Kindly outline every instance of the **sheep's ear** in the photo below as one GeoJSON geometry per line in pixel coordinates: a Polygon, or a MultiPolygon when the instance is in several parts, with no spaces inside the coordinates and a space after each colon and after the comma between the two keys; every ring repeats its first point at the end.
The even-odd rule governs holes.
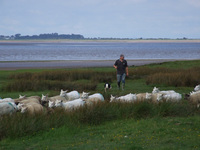
{"type": "Polygon", "coordinates": [[[42,97],[44,97],[44,94],[42,94],[42,97]]]}
{"type": "Polygon", "coordinates": [[[61,92],[63,92],[63,89],[61,89],[61,92]]]}

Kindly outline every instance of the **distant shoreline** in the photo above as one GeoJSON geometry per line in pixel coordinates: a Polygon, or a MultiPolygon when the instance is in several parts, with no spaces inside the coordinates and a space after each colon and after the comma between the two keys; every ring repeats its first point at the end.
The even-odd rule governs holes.
{"type": "MultiPolygon", "coordinates": [[[[82,68],[101,67],[112,67],[114,63],[114,60],[62,60],[58,61],[24,61],[6,62],[0,62],[0,70],[10,70],[27,69],[56,69],[75,68],[82,68]]],[[[150,64],[167,62],[174,61],[181,61],[183,60],[169,59],[140,59],[136,60],[127,60],[129,66],[140,66],[150,64]]]]}
{"type": "Polygon", "coordinates": [[[183,39],[177,40],[178,39],[163,40],[157,39],[159,40],[149,40],[141,39],[143,40],[138,39],[128,40],[124,39],[126,40],[105,40],[99,39],[101,40],[96,39],[98,40],[93,39],[89,40],[90,39],[81,40],[77,40],[63,39],[53,40],[55,39],[49,40],[50,39],[46,40],[0,40],[0,44],[5,43],[86,43],[90,42],[105,43],[103,42],[107,43],[111,42],[112,43],[118,42],[131,43],[200,43],[200,39],[193,39],[181,40],[183,39]]]}

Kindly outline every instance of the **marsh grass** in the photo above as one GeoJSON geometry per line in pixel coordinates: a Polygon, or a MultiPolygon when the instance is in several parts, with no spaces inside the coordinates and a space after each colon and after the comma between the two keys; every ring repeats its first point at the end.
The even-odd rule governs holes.
{"type": "Polygon", "coordinates": [[[167,72],[160,72],[153,74],[149,75],[146,79],[146,83],[149,84],[163,84],[167,86],[184,87],[193,87],[199,84],[200,82],[200,68],[198,67],[194,67],[196,68],[186,69],[177,69],[172,72],[171,71],[167,72]]]}
{"type": "Polygon", "coordinates": [[[16,74],[13,74],[9,76],[9,79],[15,79],[20,80],[18,79],[33,80],[50,80],[67,81],[75,81],[84,79],[86,80],[90,80],[98,82],[102,82],[108,79],[110,80],[112,79],[111,77],[115,74],[112,72],[102,72],[90,70],[61,70],[59,71],[45,71],[33,73],[29,72],[20,73],[16,74]]]}
{"type": "Polygon", "coordinates": [[[27,135],[33,135],[41,131],[46,131],[53,128],[58,128],[62,126],[71,126],[76,127],[84,125],[99,125],[108,121],[116,120],[133,118],[137,120],[139,119],[158,117],[186,117],[195,115],[200,114],[200,110],[184,101],[177,103],[164,102],[162,103],[156,104],[148,102],[126,103],[110,103],[106,102],[102,103],[98,103],[91,106],[86,106],[76,110],[72,111],[65,111],[61,109],[55,109],[54,113],[48,113],[44,112],[43,114],[34,115],[34,116],[26,114],[22,114],[18,113],[11,115],[1,116],[0,121],[0,139],[7,138],[16,138],[27,135]]]}
{"type": "Polygon", "coordinates": [[[96,88],[98,83],[108,82],[111,83],[113,78],[113,72],[104,72],[102,73],[97,71],[87,70],[75,70],[65,71],[61,70],[59,71],[47,71],[31,73],[32,72],[27,72],[15,74],[11,74],[8,78],[10,81],[2,87],[2,90],[8,92],[12,92],[17,91],[22,92],[27,91],[31,91],[52,90],[57,90],[64,89],[73,90],[77,90],[84,91],[82,90],[94,91],[96,88]],[[78,81],[83,80],[89,81],[86,83],[82,83],[78,81]]]}
{"type": "MultiPolygon", "coordinates": [[[[20,91],[18,92],[30,91],[53,90],[58,90],[63,89],[84,91],[95,91],[98,84],[107,82],[112,83],[116,78],[116,73],[113,71],[106,71],[82,70],[60,70],[58,71],[52,71],[32,72],[27,72],[11,74],[8,78],[9,82],[6,83],[2,88],[3,91],[9,92],[20,91]],[[84,80],[88,82],[78,82],[84,80]]],[[[138,67],[134,68],[130,68],[128,80],[132,80],[145,79],[147,85],[154,85],[158,84],[162,85],[178,87],[193,87],[198,84],[200,84],[200,68],[196,67],[187,69],[179,69],[159,67],[158,68],[146,67],[138,67]]]]}
{"type": "Polygon", "coordinates": [[[17,91],[21,92],[28,91],[40,91],[49,90],[60,91],[60,89],[76,90],[80,90],[80,91],[84,89],[87,90],[92,90],[92,91],[96,89],[97,83],[93,82],[94,83],[89,82],[85,83],[69,82],[65,81],[66,82],[54,80],[25,80],[21,79],[13,82],[8,83],[2,90],[8,92],[12,92],[17,91]]]}

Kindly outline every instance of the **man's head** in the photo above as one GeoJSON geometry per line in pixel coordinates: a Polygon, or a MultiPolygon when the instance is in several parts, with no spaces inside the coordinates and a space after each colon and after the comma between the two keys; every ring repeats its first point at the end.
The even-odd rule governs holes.
{"type": "Polygon", "coordinates": [[[124,55],[122,53],[120,56],[121,61],[122,60],[124,60],[124,55]]]}

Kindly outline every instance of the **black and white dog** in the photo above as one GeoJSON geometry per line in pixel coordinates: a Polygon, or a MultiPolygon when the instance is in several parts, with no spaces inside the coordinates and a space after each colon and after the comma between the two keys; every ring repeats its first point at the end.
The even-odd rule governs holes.
{"type": "Polygon", "coordinates": [[[108,88],[110,90],[112,88],[111,85],[112,84],[106,83],[105,82],[104,87],[106,93],[108,88]]]}

